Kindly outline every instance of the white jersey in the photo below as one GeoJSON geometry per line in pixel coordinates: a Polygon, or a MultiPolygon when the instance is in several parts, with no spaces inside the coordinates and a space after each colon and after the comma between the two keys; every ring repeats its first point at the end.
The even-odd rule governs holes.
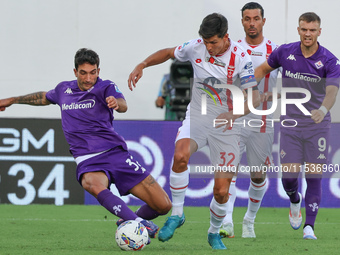
{"type": "Polygon", "coordinates": [[[219,83],[228,86],[234,85],[242,89],[246,89],[257,85],[254,75],[254,68],[250,57],[240,45],[230,39],[230,45],[227,51],[220,55],[210,56],[202,39],[198,38],[185,43],[175,49],[175,58],[182,62],[190,61],[194,71],[194,79],[191,91],[192,94],[191,101],[188,107],[187,115],[190,114],[192,119],[197,117],[201,119],[202,124],[211,125],[211,119],[216,118],[219,114],[230,111],[233,106],[233,94],[229,89],[216,87],[219,83]],[[205,108],[201,101],[206,99],[206,114],[202,114],[202,107],[205,108]]]}
{"type": "MultiPolygon", "coordinates": [[[[266,38],[265,37],[261,44],[257,45],[249,45],[245,39],[239,40],[238,42],[247,52],[250,56],[252,60],[254,67],[255,68],[265,62],[268,57],[275,48],[278,46],[266,38]]],[[[257,115],[251,113],[241,118],[237,119],[237,122],[245,120],[245,125],[241,126],[253,131],[265,133],[266,132],[274,132],[273,121],[273,114],[269,115],[257,115]],[[255,119],[257,121],[251,121],[255,119]]],[[[273,87],[276,87],[279,69],[275,69],[270,73],[265,76],[258,85],[258,87],[260,94],[268,92],[272,92],[273,87]]],[[[265,110],[270,109],[272,105],[272,101],[266,101],[260,105],[257,109],[260,110],[265,110]]]]}

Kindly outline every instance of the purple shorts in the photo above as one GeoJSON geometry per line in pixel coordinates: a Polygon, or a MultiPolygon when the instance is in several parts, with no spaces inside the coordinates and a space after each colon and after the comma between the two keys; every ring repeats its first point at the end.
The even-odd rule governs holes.
{"type": "Polygon", "coordinates": [[[291,130],[288,128],[281,128],[280,147],[280,153],[281,163],[297,163],[304,164],[304,162],[322,164],[326,164],[328,161],[328,156],[329,128],[325,128],[313,130],[303,130],[301,131],[291,130]]]}
{"type": "Polygon", "coordinates": [[[106,174],[109,180],[109,184],[114,183],[118,190],[121,195],[125,195],[129,194],[129,190],[131,189],[143,180],[148,176],[149,176],[149,172],[136,161],[135,161],[130,153],[121,147],[117,147],[91,158],[85,160],[77,165],[77,181],[81,184],[82,175],[87,172],[91,172],[102,171],[106,174]]]}

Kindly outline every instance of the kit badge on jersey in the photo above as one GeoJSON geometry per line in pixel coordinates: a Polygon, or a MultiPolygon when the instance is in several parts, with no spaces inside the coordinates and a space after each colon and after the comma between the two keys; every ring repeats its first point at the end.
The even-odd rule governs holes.
{"type": "Polygon", "coordinates": [[[119,89],[117,85],[113,83],[110,84],[114,85],[115,89],[117,93],[122,93],[119,89]]]}
{"type": "Polygon", "coordinates": [[[315,65],[317,68],[318,69],[322,68],[324,66],[322,62],[319,60],[319,61],[315,63],[315,65]]]}

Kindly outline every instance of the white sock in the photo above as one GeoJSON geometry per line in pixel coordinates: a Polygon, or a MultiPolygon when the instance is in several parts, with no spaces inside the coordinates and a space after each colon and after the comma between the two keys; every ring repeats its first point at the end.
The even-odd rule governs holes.
{"type": "Polygon", "coordinates": [[[226,217],[223,220],[223,224],[229,223],[233,223],[233,213],[234,205],[236,198],[236,181],[237,177],[235,175],[232,179],[229,189],[229,199],[227,203],[228,205],[228,209],[226,217]]]}
{"type": "Polygon", "coordinates": [[[256,217],[256,215],[259,209],[264,195],[267,187],[267,179],[265,179],[262,183],[258,184],[251,181],[250,184],[248,192],[249,197],[248,204],[248,208],[244,218],[250,220],[250,221],[254,221],[256,217]]]}
{"type": "Polygon", "coordinates": [[[171,215],[177,215],[181,217],[183,214],[183,210],[185,195],[189,182],[189,170],[179,173],[177,173],[171,170],[170,173],[170,188],[172,196],[172,211],[171,215]]]}
{"type": "Polygon", "coordinates": [[[209,233],[218,233],[220,228],[222,224],[222,222],[226,215],[228,203],[220,204],[216,201],[214,197],[213,197],[210,204],[210,226],[208,232],[209,233]]]}
{"type": "Polygon", "coordinates": [[[300,213],[301,207],[301,203],[300,203],[302,198],[300,196],[300,202],[298,203],[290,203],[290,207],[292,216],[294,217],[298,217],[300,213]]]}

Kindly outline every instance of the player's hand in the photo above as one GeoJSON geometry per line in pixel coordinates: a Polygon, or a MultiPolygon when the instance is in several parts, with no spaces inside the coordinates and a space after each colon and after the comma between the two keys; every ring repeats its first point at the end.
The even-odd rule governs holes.
{"type": "Polygon", "coordinates": [[[321,110],[315,109],[317,110],[312,110],[311,112],[311,116],[312,120],[316,123],[318,123],[322,122],[323,118],[324,120],[325,115],[323,111],[321,110]]]}
{"type": "Polygon", "coordinates": [[[110,108],[112,108],[117,111],[119,109],[119,105],[117,99],[115,98],[116,97],[110,96],[106,98],[107,106],[110,108]]]}
{"type": "Polygon", "coordinates": [[[163,107],[165,104],[165,99],[162,97],[157,97],[156,101],[155,102],[156,107],[160,108],[164,108],[163,107]]]}
{"type": "Polygon", "coordinates": [[[144,63],[140,63],[140,64],[136,66],[134,70],[130,73],[128,80],[128,86],[131,91],[132,91],[135,86],[136,88],[136,84],[143,75],[143,70],[145,66],[144,63]]]}
{"type": "Polygon", "coordinates": [[[264,93],[263,93],[260,95],[261,99],[261,103],[265,102],[266,101],[272,101],[272,92],[266,92],[264,93]]]}
{"type": "Polygon", "coordinates": [[[223,130],[224,133],[226,130],[230,130],[234,121],[234,116],[231,110],[230,112],[226,112],[219,115],[217,117],[214,121],[214,126],[215,128],[219,128],[225,126],[225,128],[223,130]]]}
{"type": "Polygon", "coordinates": [[[0,111],[5,111],[7,107],[11,106],[12,104],[12,102],[10,98],[6,99],[1,99],[0,102],[0,111]]]}

